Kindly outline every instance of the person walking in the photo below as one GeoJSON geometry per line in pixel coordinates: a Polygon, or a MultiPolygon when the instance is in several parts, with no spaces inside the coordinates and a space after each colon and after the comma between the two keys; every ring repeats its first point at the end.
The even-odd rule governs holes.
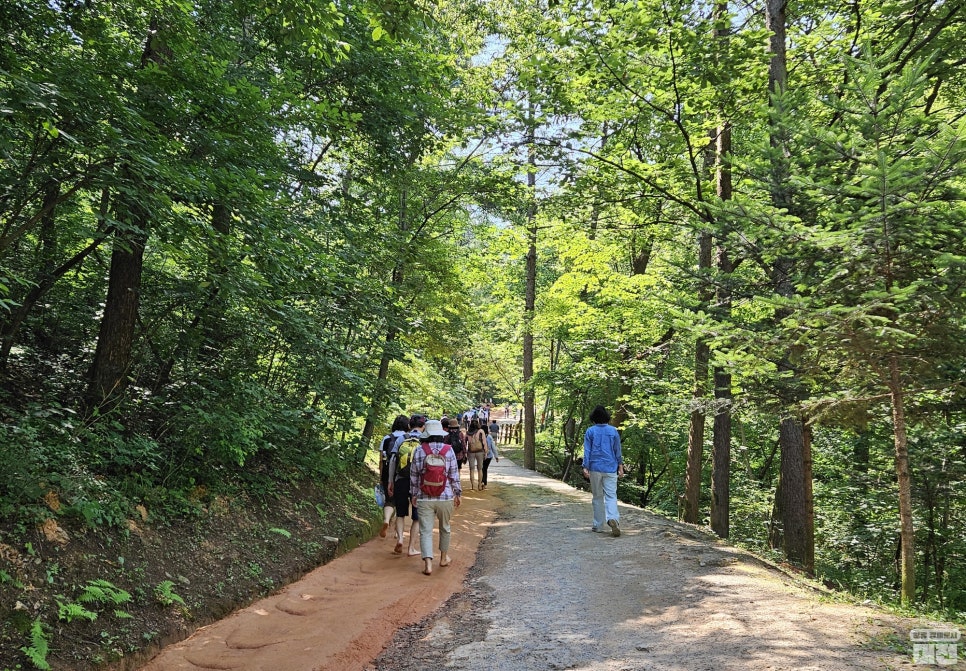
{"type": "Polygon", "coordinates": [[[380,484],[386,496],[383,506],[383,512],[384,520],[379,533],[380,537],[386,538],[392,517],[396,513],[396,508],[389,493],[389,475],[390,461],[395,451],[404,439],[409,429],[409,417],[405,415],[398,415],[393,422],[390,433],[384,437],[380,445],[379,458],[380,484]]]}
{"type": "Polygon", "coordinates": [[[498,441],[500,433],[500,425],[495,417],[492,417],[488,429],[488,435],[493,438],[494,441],[498,441]]]}
{"type": "Polygon", "coordinates": [[[439,522],[440,567],[446,567],[452,562],[449,553],[451,534],[450,521],[454,510],[461,505],[461,489],[459,471],[453,448],[444,441],[448,434],[439,420],[428,420],[421,435],[422,444],[414,452],[410,470],[411,502],[418,512],[421,556],[424,563],[423,574],[432,575],[434,554],[433,547],[433,529],[435,520],[439,522]]]}
{"type": "Polygon", "coordinates": [[[624,474],[620,436],[616,428],[610,425],[610,414],[603,406],[597,405],[590,414],[589,419],[592,425],[586,430],[584,438],[583,472],[590,482],[592,494],[593,524],[591,529],[595,532],[601,531],[605,523],[609,526],[614,537],[620,536],[619,513],[617,505],[617,479],[624,474]]]}
{"type": "Polygon", "coordinates": [[[478,420],[473,419],[469,427],[466,447],[467,461],[469,468],[469,475],[471,486],[471,491],[476,489],[477,484],[482,485],[482,466],[487,450],[486,435],[478,420]]]}
{"type": "Polygon", "coordinates": [[[466,442],[466,434],[462,429],[459,420],[451,418],[445,421],[441,421],[442,426],[447,428],[448,434],[445,442],[452,446],[457,459],[458,469],[461,469],[462,465],[466,462],[466,455],[465,450],[466,442]]]}
{"type": "MultiPolygon", "coordinates": [[[[388,494],[395,508],[395,531],[396,543],[393,552],[401,555],[404,542],[406,518],[410,517],[411,502],[410,481],[411,463],[415,449],[419,447],[421,434],[427,417],[415,413],[410,418],[409,423],[411,428],[390,458],[388,494]]],[[[409,533],[408,556],[418,555],[418,513],[413,506],[409,533]]]]}
{"type": "Polygon", "coordinates": [[[481,491],[487,488],[487,473],[490,462],[495,458],[497,462],[499,462],[499,458],[495,440],[491,432],[484,425],[483,429],[486,434],[487,446],[486,456],[483,460],[482,471],[482,476],[480,488],[481,491]]]}

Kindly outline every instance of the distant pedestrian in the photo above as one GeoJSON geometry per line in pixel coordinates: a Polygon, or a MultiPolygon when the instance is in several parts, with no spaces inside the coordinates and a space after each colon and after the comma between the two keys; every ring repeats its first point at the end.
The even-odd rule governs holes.
{"type": "Polygon", "coordinates": [[[586,430],[584,438],[583,473],[590,481],[592,494],[593,522],[592,530],[596,532],[602,530],[605,523],[610,527],[613,536],[620,536],[619,513],[617,505],[617,485],[618,477],[624,474],[620,437],[617,429],[609,424],[610,415],[604,407],[599,405],[590,414],[589,419],[592,425],[586,430]]]}
{"type": "Polygon", "coordinates": [[[499,439],[500,426],[496,418],[492,418],[489,425],[488,430],[488,435],[492,437],[495,441],[499,439]]]}
{"type": "Polygon", "coordinates": [[[469,475],[471,490],[476,489],[477,485],[482,483],[482,467],[487,451],[486,435],[478,420],[474,419],[470,423],[466,445],[467,461],[469,469],[469,475]]]}
{"type": "Polygon", "coordinates": [[[435,520],[439,521],[440,566],[445,567],[451,563],[449,552],[451,533],[450,520],[455,508],[459,507],[461,500],[461,490],[459,472],[453,448],[444,442],[448,434],[439,420],[428,420],[421,435],[422,444],[415,451],[411,466],[410,486],[413,506],[418,510],[421,556],[424,562],[423,574],[432,575],[434,554],[433,547],[433,528],[435,520]]]}
{"type": "Polygon", "coordinates": [[[486,489],[487,483],[487,473],[490,462],[495,458],[497,462],[499,462],[499,458],[494,437],[487,429],[487,427],[483,427],[485,433],[486,431],[487,449],[486,456],[483,460],[482,469],[482,476],[480,490],[486,489]]]}

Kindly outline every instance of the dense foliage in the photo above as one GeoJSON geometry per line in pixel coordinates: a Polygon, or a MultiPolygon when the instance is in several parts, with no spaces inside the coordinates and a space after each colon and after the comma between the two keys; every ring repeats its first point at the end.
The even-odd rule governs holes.
{"type": "MultiPolygon", "coordinates": [[[[531,79],[516,90],[540,112],[520,119],[533,125],[541,173],[533,192],[540,240],[536,315],[537,421],[546,421],[546,448],[560,451],[561,473],[567,473],[590,409],[601,402],[615,409],[634,468],[638,501],[687,518],[689,467],[694,462],[701,493],[699,523],[871,597],[899,600],[963,617],[965,437],[963,433],[964,309],[966,305],[963,83],[960,71],[964,17],[943,3],[891,3],[880,8],[808,3],[741,8],[723,3],[576,2],[528,18],[540,27],[517,34],[503,54],[508,72],[527,67],[531,79]]],[[[521,295],[499,281],[488,293],[509,296],[506,311],[520,310],[521,295]]]]}
{"type": "Polygon", "coordinates": [[[2,319],[4,510],[36,509],[49,487],[75,510],[116,522],[128,501],[224,480],[228,471],[244,477],[275,462],[326,471],[357,455],[358,417],[366,415],[375,369],[389,329],[407,340],[392,351],[393,360],[418,347],[446,357],[462,328],[438,298],[459,291],[454,265],[466,219],[463,191],[476,179],[470,166],[453,167],[452,145],[472,119],[471,92],[448,35],[430,17],[387,4],[308,2],[15,3],[2,9],[3,171],[0,254],[2,319]],[[125,492],[98,491],[103,477],[123,479],[125,492]]]}
{"type": "Polygon", "coordinates": [[[138,504],[159,516],[193,513],[198,495],[299,474],[325,475],[360,466],[371,440],[398,411],[446,412],[489,398],[524,404],[529,427],[569,473],[590,408],[600,402],[616,410],[639,503],[688,517],[689,495],[700,521],[739,542],[787,557],[830,582],[885,601],[899,598],[961,618],[966,610],[966,445],[964,405],[966,278],[964,74],[966,20],[958,3],[895,1],[876,6],[806,2],[767,6],[657,0],[445,3],[270,0],[108,2],[17,0],[0,7],[0,514],[21,529],[63,515],[96,527],[121,527],[138,504]]]}

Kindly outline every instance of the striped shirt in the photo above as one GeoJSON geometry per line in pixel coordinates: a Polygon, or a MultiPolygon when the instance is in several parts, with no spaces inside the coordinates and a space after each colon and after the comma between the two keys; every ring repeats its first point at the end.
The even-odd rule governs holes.
{"type": "Polygon", "coordinates": [[[450,500],[457,496],[461,496],[461,489],[458,464],[453,448],[447,449],[445,456],[447,481],[443,492],[439,497],[427,496],[421,489],[422,477],[425,466],[426,455],[422,445],[428,443],[433,453],[438,454],[445,447],[450,447],[443,442],[445,436],[438,436],[432,435],[414,450],[410,473],[410,490],[415,497],[428,500],[450,500]]]}

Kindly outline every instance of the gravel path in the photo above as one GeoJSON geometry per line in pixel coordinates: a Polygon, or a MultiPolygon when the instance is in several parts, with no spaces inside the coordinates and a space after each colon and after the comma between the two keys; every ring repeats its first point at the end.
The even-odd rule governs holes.
{"type": "Polygon", "coordinates": [[[473,671],[545,671],[552,668],[604,671],[769,671],[787,670],[821,671],[931,668],[913,665],[908,630],[929,624],[872,609],[833,602],[820,591],[697,529],[622,504],[621,538],[591,531],[590,495],[502,460],[491,464],[489,493],[503,500],[501,515],[492,521],[474,565],[469,568],[465,589],[429,618],[400,630],[381,656],[365,667],[372,671],[420,671],[440,668],[473,671]]]}

